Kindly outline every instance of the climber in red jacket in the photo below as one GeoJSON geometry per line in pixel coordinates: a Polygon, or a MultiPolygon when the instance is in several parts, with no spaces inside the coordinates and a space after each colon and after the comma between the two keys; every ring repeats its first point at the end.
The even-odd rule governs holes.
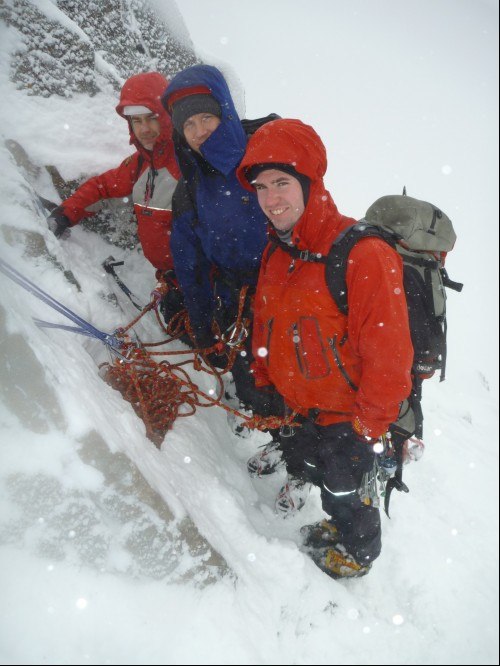
{"type": "Polygon", "coordinates": [[[173,272],[173,262],[170,250],[170,237],[172,221],[172,196],[180,175],[174,152],[171,121],[160,100],[168,85],[168,81],[158,72],[136,74],[125,82],[121,91],[119,103],[116,108],[117,113],[128,121],[131,143],[137,151],[124,160],[120,166],[88,180],[79,187],[74,193],[52,212],[48,219],[49,226],[57,237],[62,237],[65,230],[97,212],[102,201],[131,197],[138,224],[138,235],[144,255],[157,270],[157,278],[167,276],[169,284],[176,284],[173,272]]]}
{"type": "Polygon", "coordinates": [[[396,251],[380,238],[363,238],[350,251],[346,275],[348,313],[341,312],[331,295],[325,275],[325,266],[316,259],[326,256],[337,236],[356,221],[341,214],[323,183],[327,163],[324,145],[314,129],[298,120],[279,119],[260,127],[250,139],[237,173],[241,183],[257,193],[258,200],[269,221],[270,242],[264,253],[254,302],[253,367],[256,387],[274,386],[301,424],[290,437],[282,433],[281,446],[289,474],[298,482],[311,482],[321,489],[322,507],[331,518],[302,528],[305,548],[319,567],[333,577],[356,576],[366,573],[382,548],[379,509],[360,492],[364,478],[373,471],[379,441],[397,419],[400,405],[410,393],[413,354],[403,282],[402,262],[396,251]]]}

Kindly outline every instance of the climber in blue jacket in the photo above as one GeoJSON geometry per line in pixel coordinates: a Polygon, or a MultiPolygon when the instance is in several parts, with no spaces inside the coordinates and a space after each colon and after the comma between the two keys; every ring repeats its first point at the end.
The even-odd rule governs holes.
{"type": "MultiPolygon", "coordinates": [[[[212,324],[215,319],[221,331],[229,336],[237,317],[240,292],[246,284],[249,288],[245,315],[251,316],[250,303],[257,281],[262,254],[267,242],[267,219],[258,204],[256,195],[244,189],[236,177],[236,170],[244,155],[249,135],[264,123],[277,118],[276,114],[254,121],[240,120],[226,81],[220,71],[213,66],[197,65],[179,72],[171,81],[162,98],[162,103],[172,118],[174,146],[181,174],[173,199],[173,223],[171,246],[175,269],[198,348],[216,345],[212,324]]],[[[256,389],[250,369],[252,359],[249,332],[243,353],[238,354],[232,369],[237,395],[243,406],[263,416],[277,414],[281,407],[281,399],[256,389]]],[[[213,352],[206,358],[215,367],[224,367],[225,355],[213,352]]]]}

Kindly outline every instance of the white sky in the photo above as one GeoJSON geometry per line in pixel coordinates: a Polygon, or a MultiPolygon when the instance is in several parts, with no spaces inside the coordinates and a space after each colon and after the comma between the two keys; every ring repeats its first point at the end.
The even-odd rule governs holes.
{"type": "Polygon", "coordinates": [[[436,202],[454,220],[459,238],[447,267],[451,277],[463,282],[463,265],[478,265],[462,296],[450,295],[450,316],[462,311],[468,294],[478,316],[492,318],[492,326],[479,326],[472,312],[466,327],[450,341],[463,351],[478,334],[482,343],[473,350],[482,368],[496,368],[498,297],[498,3],[473,0],[315,0],[306,3],[301,0],[256,0],[249,5],[239,2],[183,0],[179,4],[193,40],[205,61],[228,63],[244,85],[247,117],[259,117],[273,111],[285,117],[297,117],[314,126],[327,147],[329,164],[326,181],[341,211],[360,218],[371,203],[382,194],[401,193],[405,184],[409,195],[436,202]]]}
{"type": "MultiPolygon", "coordinates": [[[[404,471],[411,493],[392,497],[392,520],[383,519],[383,552],[367,578],[337,583],[323,574],[297,550],[300,525],[321,518],[319,499],[314,493],[298,517],[285,522],[273,513],[273,499],[283,477],[250,480],[244,462],[263,440],[259,433],[244,441],[231,434],[222,410],[199,410],[194,417],[179,419],[159,452],[144,436],[144,428],[127,403],[100,380],[86,341],[68,333],[35,329],[31,317],[58,321],[53,311],[0,276],[0,347],[4,363],[0,407],[0,663],[73,664],[498,664],[498,266],[497,67],[498,17],[488,2],[434,1],[321,2],[201,2],[178,0],[193,40],[206,60],[227,62],[245,91],[248,118],[275,112],[312,123],[328,146],[330,164],[327,182],[342,212],[360,217],[375,198],[407,187],[411,195],[433,201],[452,217],[459,238],[448,260],[449,276],[466,284],[462,295],[449,295],[449,353],[447,382],[432,380],[425,386],[426,454],[404,471]],[[180,549],[172,560],[171,543],[183,544],[186,516],[225,560],[232,574],[204,587],[197,585],[211,568],[203,564],[203,555],[180,549]]],[[[126,260],[121,276],[144,299],[153,285],[152,272],[137,253],[131,256],[78,227],[65,242],[56,241],[29,198],[29,186],[0,145],[0,204],[1,256],[100,329],[110,331],[134,317],[132,311],[115,309],[101,294],[110,290],[99,263],[110,254],[126,260]],[[80,293],[35,249],[44,243],[65,268],[71,269],[83,288],[80,293]]],[[[115,166],[130,151],[124,122],[114,113],[115,100],[104,94],[88,99],[36,99],[14,90],[0,65],[4,137],[19,141],[38,165],[55,164],[67,178],[115,166]]],[[[153,321],[138,331],[145,340],[159,338],[153,321]]],[[[49,198],[55,194],[42,176],[36,187],[49,198]]],[[[208,389],[211,381],[198,375],[202,388],[208,389]]]]}

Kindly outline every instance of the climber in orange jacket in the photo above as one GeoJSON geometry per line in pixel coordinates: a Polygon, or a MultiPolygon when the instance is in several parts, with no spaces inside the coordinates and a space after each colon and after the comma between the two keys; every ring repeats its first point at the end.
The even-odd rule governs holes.
{"type": "Polygon", "coordinates": [[[402,263],[396,251],[380,238],[362,238],[350,252],[346,276],[348,299],[348,315],[341,313],[327,288],[324,263],[308,260],[312,256],[326,256],[335,239],[356,220],[341,215],[323,182],[327,164],[325,148],[315,130],[299,121],[282,119],[265,124],[251,137],[237,174],[242,184],[257,193],[259,202],[270,223],[270,242],[264,253],[254,302],[253,369],[257,387],[274,386],[285,400],[290,411],[296,411],[301,424],[291,437],[282,437],[281,445],[288,472],[299,483],[310,482],[320,487],[323,509],[332,518],[303,528],[304,543],[315,562],[332,577],[366,574],[381,548],[379,508],[363,502],[358,491],[364,476],[372,471],[375,459],[374,446],[398,417],[400,405],[410,393],[413,354],[403,282],[402,263]]]}
{"type": "Polygon", "coordinates": [[[79,187],[74,193],[52,212],[48,219],[49,226],[58,238],[64,235],[65,230],[97,212],[103,200],[131,198],[138,225],[138,235],[144,255],[157,270],[157,278],[167,275],[169,284],[176,284],[173,272],[173,262],[170,250],[170,237],[172,221],[172,196],[180,176],[174,152],[171,121],[160,100],[168,85],[167,80],[157,71],[133,75],[123,85],[116,110],[128,123],[131,143],[137,151],[122,162],[120,166],[88,180],[79,187]]]}

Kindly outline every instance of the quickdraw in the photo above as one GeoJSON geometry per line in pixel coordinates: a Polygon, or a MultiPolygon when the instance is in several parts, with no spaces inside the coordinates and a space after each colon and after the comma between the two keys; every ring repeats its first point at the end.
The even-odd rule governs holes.
{"type": "Polygon", "coordinates": [[[122,344],[115,332],[110,334],[101,331],[68,308],[21,274],[4,260],[0,259],[0,271],[9,278],[30,293],[73,322],[77,326],[71,326],[53,323],[34,318],[36,325],[42,328],[57,328],[93,338],[103,343],[111,353],[125,361],[121,351],[122,344]]]}

